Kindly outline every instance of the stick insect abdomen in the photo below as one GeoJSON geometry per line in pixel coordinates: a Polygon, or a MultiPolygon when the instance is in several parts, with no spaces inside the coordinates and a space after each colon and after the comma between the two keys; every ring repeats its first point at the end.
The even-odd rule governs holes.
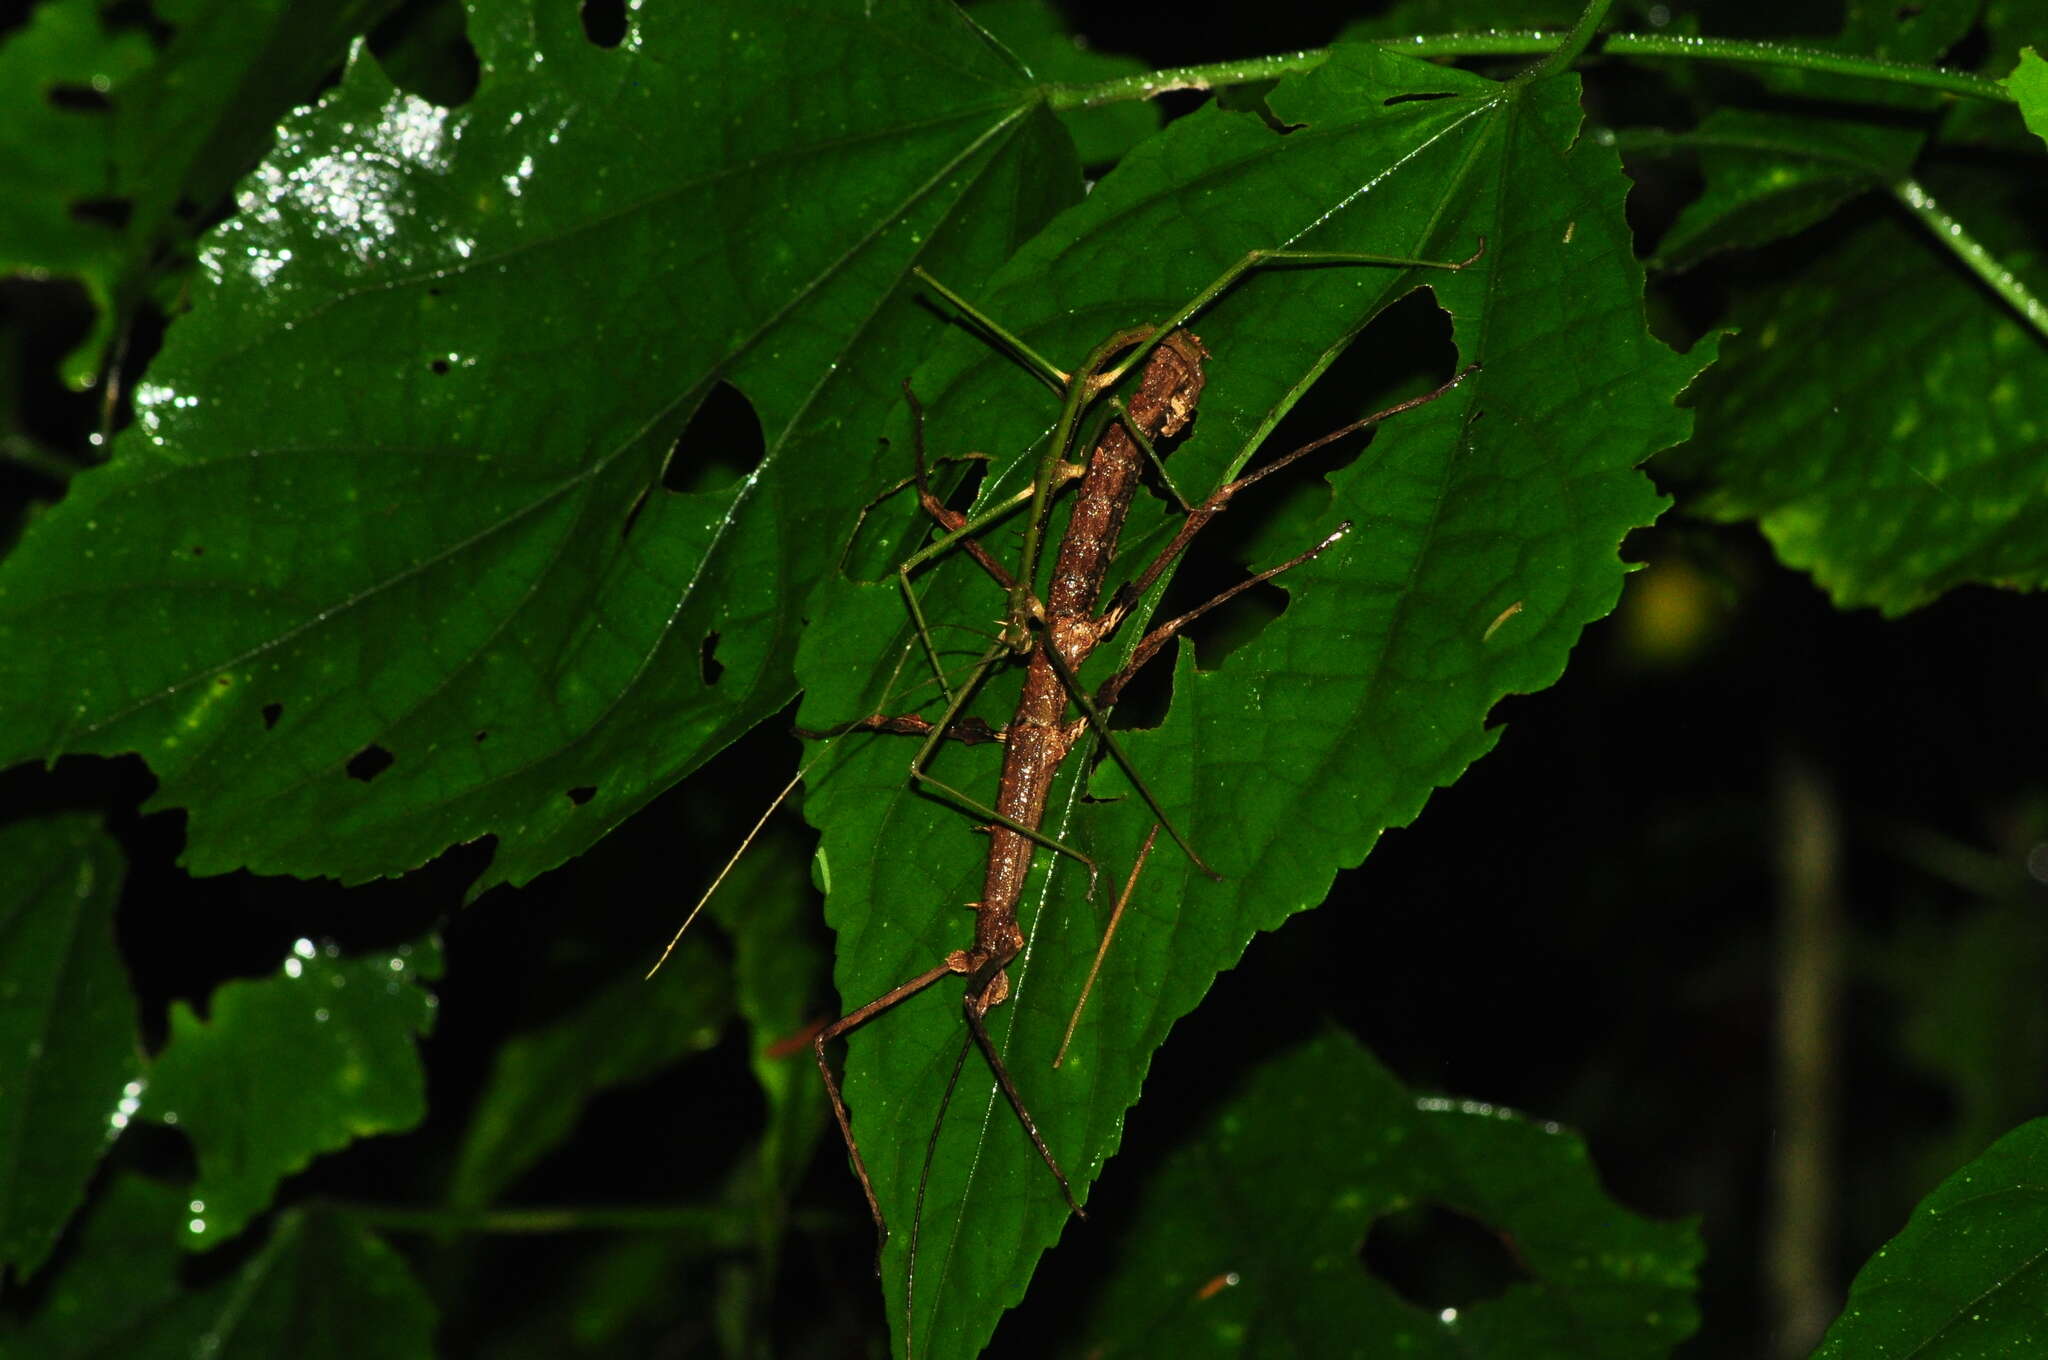
{"type": "MultiPolygon", "coordinates": [[[[1090,457],[1057,553],[1045,605],[1046,644],[1057,649],[1069,675],[1075,674],[1107,631],[1095,610],[1143,464],[1143,455],[1123,419],[1110,422],[1090,457]]],[[[1002,777],[995,810],[1015,825],[1039,827],[1055,773],[1087,725],[1086,719],[1067,720],[1070,693],[1044,646],[1031,652],[1017,708],[1007,731],[1002,777]]],[[[1009,824],[991,826],[991,844],[977,922],[974,977],[993,981],[1023,946],[1015,915],[1037,843],[1009,824]]],[[[1191,418],[1205,381],[1200,361],[1207,356],[1198,338],[1182,330],[1162,341],[1129,404],[1129,422],[1164,438],[1179,433],[1191,418]]]]}

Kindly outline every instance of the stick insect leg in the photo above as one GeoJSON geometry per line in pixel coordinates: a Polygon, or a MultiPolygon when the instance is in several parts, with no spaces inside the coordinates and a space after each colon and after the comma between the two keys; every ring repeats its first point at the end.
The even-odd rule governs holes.
{"type": "Polygon", "coordinates": [[[1087,1215],[1075,1199],[1069,1183],[1031,1116],[986,1030],[984,1016],[988,1003],[971,983],[964,1004],[964,1012],[975,1039],[1030,1140],[1057,1182],[1073,1214],[1085,1220],[1087,1215]]]}
{"type": "Polygon", "coordinates": [[[1153,338],[1125,356],[1121,362],[1090,379],[1099,389],[1115,385],[1135,365],[1143,362],[1161,338],[1185,324],[1250,271],[1269,265],[1352,265],[1434,269],[1457,272],[1473,264],[1485,253],[1485,242],[1482,236],[1473,255],[1461,261],[1430,260],[1355,252],[1254,249],[1245,254],[1159,326],[1153,338]]]}
{"type": "Polygon", "coordinates": [[[1131,661],[1127,666],[1106,680],[1096,693],[1095,702],[1100,708],[1113,705],[1130,679],[1168,642],[1199,617],[1249,589],[1319,556],[1351,530],[1352,522],[1346,521],[1316,545],[1288,560],[1249,577],[1189,611],[1158,625],[1145,636],[1134,650],[1131,661]]]}
{"type": "Polygon", "coordinates": [[[838,1081],[826,1059],[825,1044],[850,1031],[942,978],[958,971],[950,960],[898,986],[829,1024],[814,1036],[812,1042],[815,1057],[851,1160],[865,1196],[877,1231],[877,1270],[879,1274],[881,1252],[887,1241],[887,1226],[850,1124],[838,1081]]]}
{"type": "Polygon", "coordinates": [[[1009,648],[999,640],[986,651],[966,684],[960,690],[936,725],[932,726],[910,766],[910,777],[914,783],[937,793],[977,816],[1006,827],[1051,850],[1068,855],[1086,867],[1090,874],[1090,896],[1099,871],[1090,857],[1039,830],[1004,814],[927,773],[925,767],[933,753],[951,729],[982,678],[998,659],[1009,654],[1009,648]]]}
{"type": "Polygon", "coordinates": [[[1112,911],[1080,995],[1076,1003],[1052,1066],[1057,1069],[1063,1062],[1121,919],[1160,830],[1160,824],[1155,822],[1138,853],[1127,881],[1112,911]]]}
{"type": "Polygon", "coordinates": [[[1102,712],[1107,706],[1089,696],[1057,648],[1048,641],[1043,650],[1070,697],[1084,714],[1083,720],[1099,738],[1157,818],[1198,871],[1214,881],[1223,877],[1209,866],[1170,819],[1139,773],[1134,762],[1116,740],[1102,712]]]}
{"type": "Polygon", "coordinates": [[[921,506],[943,531],[962,534],[958,541],[961,547],[1006,591],[1014,589],[1014,580],[1006,569],[996,562],[976,539],[966,534],[968,516],[951,510],[928,489],[924,433],[925,411],[907,379],[902,382],[902,391],[913,418],[914,481],[921,506]]]}
{"type": "MultiPolygon", "coordinates": [[[[1472,365],[1432,391],[1396,404],[1330,432],[1222,486],[1189,515],[1173,539],[1135,580],[1119,591],[1117,600],[1097,623],[1106,631],[1114,628],[1186,548],[1198,532],[1227,507],[1236,494],[1340,438],[1374,426],[1391,417],[1436,401],[1466,380],[1478,367],[1472,365]]],[[[1221,602],[1226,596],[1210,602],[1204,609],[1221,602]]],[[[1257,582],[1248,580],[1239,590],[1257,582]]]]}

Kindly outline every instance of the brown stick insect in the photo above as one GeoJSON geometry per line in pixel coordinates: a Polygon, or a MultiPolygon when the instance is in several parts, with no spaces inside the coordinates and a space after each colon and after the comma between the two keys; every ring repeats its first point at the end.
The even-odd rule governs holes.
{"type": "MultiPolygon", "coordinates": [[[[964,977],[963,1011],[969,1032],[953,1065],[928,1146],[912,1224],[911,1267],[937,1133],[970,1049],[978,1046],[1023,1131],[1077,1217],[1086,1214],[988,1032],[986,1016],[1011,995],[1008,969],[1025,946],[1017,908],[1039,844],[1073,857],[1096,876],[1093,860],[1040,830],[1048,795],[1067,756],[1089,731],[1121,766],[1157,819],[1120,893],[1059,1049],[1063,1058],[1146,858],[1163,827],[1200,871],[1215,876],[1165,814],[1111,733],[1104,717],[1137,671],[1198,618],[1242,593],[1323,553],[1352,527],[1346,522],[1307,550],[1150,629],[1131,651],[1128,663],[1089,694],[1076,677],[1087,659],[1118,628],[1201,530],[1247,488],[1335,440],[1441,396],[1466,376],[1332,432],[1221,486],[1187,511],[1179,530],[1142,572],[1100,604],[1120,534],[1148,458],[1178,500],[1155,443],[1178,433],[1194,418],[1204,385],[1207,350],[1184,324],[1251,269],[1270,264],[1362,264],[1459,270],[1479,258],[1446,262],[1339,253],[1253,251],[1161,324],[1119,332],[1099,344],[1072,375],[1055,368],[953,291],[918,270],[919,278],[1063,396],[1062,413],[1030,485],[972,517],[947,508],[927,487],[920,407],[905,383],[913,415],[918,502],[943,532],[897,568],[904,600],[947,706],[936,723],[917,716],[871,716],[838,729],[901,733],[924,738],[909,770],[913,783],[984,818],[990,842],[971,944],[824,1026],[810,1043],[882,1246],[889,1231],[825,1046],[948,976],[964,977]],[[1007,593],[1000,631],[958,687],[948,682],[912,582],[917,568],[957,546],[1007,593]],[[1002,772],[992,807],[938,780],[926,770],[935,750],[946,740],[1001,742],[1002,772]],[[1013,714],[1001,729],[964,715],[967,705],[995,667],[1021,660],[1025,674],[1013,714]],[[1028,504],[1022,551],[1014,573],[996,561],[975,535],[1028,504]],[[1078,483],[1042,597],[1037,585],[1053,499],[1070,483],[1078,483]],[[1134,369],[1139,377],[1127,401],[1113,391],[1134,369]],[[1099,410],[1103,419],[1090,447],[1081,437],[1099,410]]],[[[912,1297],[906,1288],[906,1347],[912,1297]]]]}
{"type": "MultiPolygon", "coordinates": [[[[1203,873],[1211,872],[1166,816],[1109,732],[1103,718],[1135,673],[1196,619],[1244,592],[1323,553],[1351,528],[1342,524],[1313,547],[1152,628],[1133,649],[1129,663],[1088,694],[1075,677],[1092,652],[1116,630],[1200,531],[1243,490],[1336,439],[1439,397],[1462,378],[1328,434],[1216,489],[1189,512],[1172,541],[1098,612],[1117,542],[1148,457],[1166,475],[1154,442],[1176,434],[1194,418],[1204,383],[1205,347],[1179,324],[1252,267],[1283,255],[1255,252],[1164,324],[1117,333],[1098,346],[1072,377],[1029,355],[1025,361],[1064,388],[1066,402],[1049,451],[1030,487],[974,519],[946,508],[926,487],[921,435],[917,442],[918,500],[944,533],[898,571],[921,640],[937,671],[937,656],[910,585],[910,571],[956,544],[1009,594],[1003,630],[934,723],[918,717],[871,716],[853,727],[924,736],[911,779],[988,818],[990,842],[972,944],[829,1024],[812,1038],[814,1053],[881,1242],[886,1240],[886,1223],[824,1046],[951,974],[964,977],[963,1012],[969,1028],[938,1113],[941,1121],[969,1048],[979,1047],[1024,1132],[1076,1215],[1086,1215],[988,1032],[985,1017],[1011,993],[1007,969],[1025,946],[1017,909],[1037,846],[1043,844],[1096,868],[1087,857],[1041,833],[1047,796],[1066,757],[1091,729],[1126,772],[1157,818],[1119,897],[1061,1043],[1062,1058],[1147,855],[1162,826],[1203,873]],[[986,808],[925,772],[932,751],[947,738],[1001,741],[1005,751],[995,803],[986,808]],[[1009,655],[1022,658],[1025,673],[1014,713],[1001,730],[960,724],[961,713],[982,678],[1009,655]],[[973,535],[1027,499],[1032,507],[1018,571],[1002,568],[973,535]],[[1038,553],[1051,497],[1070,481],[1079,483],[1042,600],[1036,590],[1038,553]],[[1123,375],[1142,363],[1129,403],[1111,400],[1109,418],[1085,459],[1071,458],[1081,418],[1123,375]]],[[[1029,351],[956,294],[927,277],[927,282],[1016,354],[1029,351]]],[[[1314,262],[1379,263],[1458,269],[1470,263],[1313,256],[1314,262]]],[[[912,1227],[912,1262],[936,1125],[912,1227]]],[[[906,384],[916,426],[922,416],[906,384]]]]}

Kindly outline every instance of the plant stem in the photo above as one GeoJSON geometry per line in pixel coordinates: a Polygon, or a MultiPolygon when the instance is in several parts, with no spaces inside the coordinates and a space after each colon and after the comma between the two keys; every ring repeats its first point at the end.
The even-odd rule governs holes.
{"type": "MultiPolygon", "coordinates": [[[[1722,61],[1809,70],[1937,90],[1956,95],[2010,104],[2016,97],[1998,81],[1960,71],[1776,43],[1618,32],[1595,44],[1591,50],[1604,55],[1722,61]]],[[[1167,69],[1093,84],[1047,86],[1047,104],[1057,112],[1152,97],[1177,90],[1206,90],[1310,70],[1326,61],[1329,49],[1312,49],[1247,60],[1167,69]]],[[[1423,35],[1378,40],[1381,46],[1421,57],[1550,55],[1564,51],[1565,34],[1533,30],[1423,35]]]]}
{"type": "Polygon", "coordinates": [[[1805,1356],[1817,1344],[1840,1303],[1830,1269],[1836,1170],[1836,1102],[1839,1091],[1839,1023],[1842,1000],[1845,914],[1842,898],[1840,811],[1833,788],[1819,768],[1795,756],[1783,758],[1775,782],[1778,893],[1775,1112],[1766,1274],[1780,1357],[1805,1356]]]}
{"type": "Polygon", "coordinates": [[[1778,43],[1652,34],[1612,34],[1598,48],[1603,54],[1728,61],[1814,71],[1939,90],[1947,93],[2005,103],[2017,103],[2014,95],[1997,81],[1966,72],[1778,43]]]}
{"type": "MultiPolygon", "coordinates": [[[[430,1207],[420,1208],[349,1201],[320,1201],[317,1207],[352,1217],[370,1226],[398,1232],[452,1232],[514,1235],[596,1231],[641,1231],[682,1234],[698,1238],[708,1250],[739,1250],[752,1244],[754,1230],[751,1216],[734,1209],[683,1206],[647,1209],[578,1207],[480,1208],[430,1207]]],[[[798,1216],[799,1227],[820,1228],[832,1226],[827,1217],[810,1223],[798,1216]]]]}
{"type": "Polygon", "coordinates": [[[1558,46],[1546,57],[1519,77],[1518,82],[1539,79],[1568,69],[1586,50],[1611,7],[1612,0],[1590,0],[1577,21],[1558,46]]]}
{"type": "Polygon", "coordinates": [[[1926,225],[1934,239],[1946,247],[2044,338],[2048,340],[2048,305],[1938,204],[1916,180],[1907,177],[1890,186],[1895,198],[1926,225]]]}

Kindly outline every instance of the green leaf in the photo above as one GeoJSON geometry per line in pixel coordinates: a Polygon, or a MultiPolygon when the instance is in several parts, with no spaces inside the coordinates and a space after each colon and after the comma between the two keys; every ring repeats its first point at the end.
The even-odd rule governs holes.
{"type": "Polygon", "coordinates": [[[1917,1206],[1905,1228],[1868,1261],[1852,1283],[1846,1309],[1828,1331],[1814,1360],[1908,1354],[1919,1360],[1979,1360],[2037,1354],[2048,1348],[2048,1274],[2041,1269],[2044,1243],[2048,1243],[2048,1119],[2036,1119],[2014,1130],[1947,1180],[1917,1206]]]}
{"type": "Polygon", "coordinates": [[[776,826],[755,839],[707,909],[732,940],[735,1000],[749,1030],[751,1068],[767,1108],[766,1125],[728,1180],[727,1199],[752,1214],[755,1247],[750,1259],[725,1261],[719,1270],[721,1340],[732,1354],[758,1349],[772,1333],[779,1262],[792,1196],[815,1160],[820,1138],[829,1124],[827,1100],[811,1059],[808,1035],[829,982],[828,941],[819,919],[819,896],[807,880],[803,838],[776,826]]]}
{"type": "Polygon", "coordinates": [[[0,51],[0,158],[11,179],[0,213],[0,270],[78,276],[100,312],[96,329],[65,364],[74,387],[92,382],[117,319],[138,301],[149,273],[182,270],[189,262],[190,220],[210,210],[270,144],[276,118],[310,97],[345,55],[347,42],[390,8],[393,0],[163,0],[152,15],[172,32],[160,53],[137,31],[110,33],[94,0],[56,0],[35,10],[29,27],[0,51]]]}
{"type": "Polygon", "coordinates": [[[2032,47],[2021,49],[2017,66],[2003,82],[2017,100],[2025,125],[2037,136],[2048,143],[2048,63],[2032,47]]]}
{"type": "MultiPolygon", "coordinates": [[[[1281,246],[1461,260],[1485,237],[1486,255],[1462,274],[1353,267],[1267,270],[1247,279],[1193,322],[1214,355],[1193,434],[1172,460],[1179,485],[1199,495],[1246,459],[1308,385],[1385,306],[1425,284],[1449,313],[1460,365],[1482,365],[1444,399],[1386,424],[1364,457],[1259,531],[1261,565],[1291,556],[1349,518],[1357,531],[1285,579],[1287,611],[1216,673],[1196,672],[1184,648],[1165,726],[1125,735],[1134,759],[1223,881],[1205,881],[1169,848],[1154,854],[1066,1067],[1047,1070],[1096,945],[1106,901],[1152,820],[1135,798],[1084,805],[1071,767],[1054,791],[1044,828],[1096,857],[1106,880],[1092,909],[1070,862],[1026,892],[1027,956],[1010,967],[1011,1001],[990,1014],[994,1039],[1079,1195],[1112,1153],[1153,1051],[1257,932],[1322,899],[1333,876],[1493,745],[1485,715],[1502,695],[1549,685],[1584,624],[1612,609],[1623,574],[1616,545],[1660,505],[1634,465],[1687,430],[1672,400],[1707,356],[1675,357],[1647,336],[1615,155],[1581,136],[1575,80],[1502,85],[1363,47],[1339,47],[1317,71],[1279,85],[1268,100],[1286,135],[1251,115],[1199,110],[1138,150],[986,285],[952,281],[1041,353],[1067,364],[1119,327],[1168,315],[1252,247],[1281,246]]],[[[811,781],[805,812],[820,829],[843,1003],[864,1004],[967,944],[983,843],[964,814],[905,788],[903,741],[861,734],[842,741],[811,781]]],[[[944,1123],[918,1234],[916,1350],[931,1357],[974,1353],[1068,1219],[1063,1201],[978,1059],[970,1059],[944,1123]]],[[[965,1034],[950,979],[863,1027],[848,1045],[846,1089],[856,1132],[893,1231],[883,1269],[897,1341],[925,1145],[965,1034]]],[[[851,584],[818,600],[801,661],[805,726],[820,729],[888,706],[922,666],[892,586],[851,584]]],[[[1018,462],[1052,421],[1045,390],[984,344],[963,335],[918,373],[934,451],[991,451],[983,503],[1022,483],[1018,462]]],[[[922,606],[954,659],[984,645],[949,629],[986,629],[1001,596],[956,554],[933,577],[922,606]]],[[[992,749],[945,750],[936,776],[985,800],[996,786],[992,749]]],[[[1127,526],[1123,561],[1142,564],[1173,522],[1146,500],[1127,526]]],[[[1014,688],[982,710],[1001,722],[1014,688]]]]}
{"type": "Polygon", "coordinates": [[[86,1218],[75,1249],[54,1276],[42,1307],[24,1326],[0,1333],[8,1353],[62,1360],[119,1354],[145,1360],[187,1360],[198,1355],[241,1356],[367,1357],[371,1360],[421,1360],[432,1355],[433,1307],[401,1258],[373,1234],[341,1216],[293,1211],[280,1216],[268,1240],[235,1271],[200,1289],[181,1289],[178,1238],[185,1230],[187,1192],[128,1173],[112,1180],[86,1218]]]}
{"type": "Polygon", "coordinates": [[[808,11],[730,1],[636,11],[617,49],[588,42],[573,6],[476,0],[470,28],[485,72],[473,101],[452,112],[397,93],[360,53],[323,103],[286,121],[275,153],[242,188],[242,213],[207,238],[193,311],[173,326],[111,465],[81,476],[0,569],[0,762],[64,751],[143,752],[162,782],[153,807],[189,807],[187,866],[367,878],[415,867],[450,845],[495,833],[498,853],[478,886],[526,879],[576,853],[791,696],[790,661],[806,594],[835,561],[876,457],[872,434],[937,323],[904,281],[915,262],[969,278],[995,264],[1080,187],[1065,140],[1007,57],[938,0],[836,0],[808,11]],[[718,470],[727,448],[690,446],[663,485],[677,434],[722,381],[751,402],[766,440],[761,468],[718,470]]]}
{"type": "Polygon", "coordinates": [[[124,868],[120,851],[92,817],[69,815],[18,822],[0,829],[0,1268],[10,1264],[25,1278],[47,1258],[107,1145],[125,1124],[141,1089],[135,1006],[115,943],[112,920],[124,868]]]}
{"type": "Polygon", "coordinates": [[[282,1214],[263,1249],[231,1279],[182,1301],[166,1329],[176,1336],[193,1338],[191,1345],[163,1346],[163,1353],[305,1357],[309,1360],[431,1360],[435,1317],[433,1305],[402,1257],[375,1234],[343,1215],[295,1211],[282,1214]]]}
{"type": "Polygon", "coordinates": [[[184,1243],[191,1249],[207,1248],[233,1236],[268,1205],[281,1179],[359,1138],[412,1128],[425,1114],[423,1073],[415,1040],[431,1030],[436,999],[418,983],[440,976],[439,942],[431,936],[391,953],[342,960],[336,947],[300,940],[276,978],[225,983],[214,992],[206,1020],[180,1002],[170,1008],[170,1037],[151,1074],[143,1115],[185,1131],[200,1163],[184,1243]]]}
{"type": "Polygon", "coordinates": [[[707,909],[733,942],[733,981],[736,1006],[749,1028],[752,1072],[768,1106],[769,1122],[759,1146],[761,1190],[778,1201],[787,1195],[809,1164],[827,1106],[803,1037],[829,981],[829,960],[817,919],[819,900],[806,878],[804,848],[793,834],[772,829],[751,847],[707,909]]]}
{"type": "Polygon", "coordinates": [[[180,1297],[179,1267],[185,1256],[176,1243],[185,1226],[188,1194],[179,1188],[124,1171],[110,1177],[81,1216],[68,1250],[48,1276],[41,1306],[33,1316],[10,1329],[0,1321],[0,1353],[58,1360],[123,1352],[124,1341],[151,1336],[180,1297]]]}
{"type": "Polygon", "coordinates": [[[1321,1355],[1623,1360],[1666,1354],[1698,1325],[1692,1295],[1702,1248],[1690,1225],[1653,1223],[1624,1210],[1602,1192],[1580,1138],[1491,1105],[1415,1095],[1351,1037],[1332,1033],[1271,1060],[1153,1173],[1117,1257],[1119,1268],[1091,1303],[1076,1348],[1092,1355],[1321,1355]],[[1431,1314],[1408,1303],[1359,1260],[1373,1222],[1421,1205],[1465,1215],[1498,1237],[1522,1276],[1497,1297],[1431,1314]]]}
{"type": "Polygon", "coordinates": [[[1941,1085],[1951,1114],[1937,1137],[1921,1139],[1907,1173],[1914,1187],[1936,1182],[2040,1106],[2038,1073],[2048,1069],[2048,1012],[2037,1005],[2041,978],[2048,973],[2048,917],[2031,891],[2033,879],[2022,878],[2009,897],[1984,903],[1959,916],[1949,904],[1901,918],[1879,958],[1878,972],[1899,1015],[1899,1050],[1919,1072],[1941,1085]]]}
{"type": "MultiPolygon", "coordinates": [[[[970,6],[968,16],[998,40],[1039,80],[1064,84],[1091,84],[1142,74],[1151,68],[1137,58],[1092,51],[1069,31],[1060,12],[1045,0],[983,0],[970,6]]],[[[1063,112],[1057,116],[1074,141],[1079,162],[1085,166],[1105,166],[1117,160],[1162,124],[1158,105],[1145,101],[1110,104],[1095,108],[1063,112]]]]}
{"type": "Polygon", "coordinates": [[[112,327],[113,294],[128,258],[123,233],[107,222],[73,215],[75,206],[118,199],[127,187],[114,173],[116,134],[110,92],[147,66],[153,56],[148,42],[137,32],[109,34],[102,25],[97,0],[52,0],[33,9],[25,26],[0,44],[0,164],[5,166],[6,193],[0,193],[0,274],[76,276],[100,311],[99,326],[67,369],[74,383],[89,377],[112,327]]]}
{"type": "Polygon", "coordinates": [[[1650,140],[1648,150],[1697,150],[1705,188],[1683,211],[1658,246],[1656,264],[1668,268],[1686,268],[1718,250],[1753,248],[1797,233],[1831,215],[1842,203],[1873,188],[1889,184],[1908,171],[1923,139],[1916,131],[1874,123],[1717,108],[1691,132],[1650,140]]]}
{"type": "MultiPolygon", "coordinates": [[[[1846,0],[1841,29],[1832,36],[1796,40],[1798,46],[1914,64],[1934,64],[1973,30],[1984,7],[1983,0],[1932,0],[1903,6],[1887,0],[1846,0]]],[[[1768,90],[1809,100],[1924,110],[1938,110],[1951,101],[1935,91],[1898,84],[1794,68],[1762,67],[1752,73],[1768,90]]]]}
{"type": "MultiPolygon", "coordinates": [[[[1883,215],[1855,229],[1792,280],[1749,291],[1733,311],[1740,335],[1694,396],[1700,414],[1695,440],[1669,460],[1674,473],[1709,480],[1694,508],[1719,520],[1755,519],[1785,564],[1811,573],[1841,607],[1874,606],[1895,616],[1958,585],[1976,581],[2029,590],[2048,582],[2048,503],[2039,494],[2048,424],[2048,346],[2000,301],[1905,220],[1883,215]]],[[[2038,291],[2044,279],[2036,257],[2015,250],[2003,261],[2038,291]]],[[[1987,211],[1971,220],[1997,224],[1987,211]]]]}
{"type": "Polygon", "coordinates": [[[485,1205],[572,1132],[587,1103],[608,1089],[641,1081],[717,1042],[731,1008],[730,988],[720,961],[700,942],[689,942],[651,983],[638,967],[619,977],[573,1011],[541,1027],[514,1036],[499,1048],[491,1074],[477,1103],[450,1186],[450,1203],[461,1208],[485,1205]]]}
{"type": "Polygon", "coordinates": [[[174,27],[173,36],[157,61],[121,89],[115,103],[118,124],[117,171],[134,196],[134,235],[145,245],[173,218],[180,198],[205,206],[222,198],[271,144],[279,117],[311,96],[344,59],[350,39],[376,23],[394,0],[157,0],[158,18],[174,27]]]}

